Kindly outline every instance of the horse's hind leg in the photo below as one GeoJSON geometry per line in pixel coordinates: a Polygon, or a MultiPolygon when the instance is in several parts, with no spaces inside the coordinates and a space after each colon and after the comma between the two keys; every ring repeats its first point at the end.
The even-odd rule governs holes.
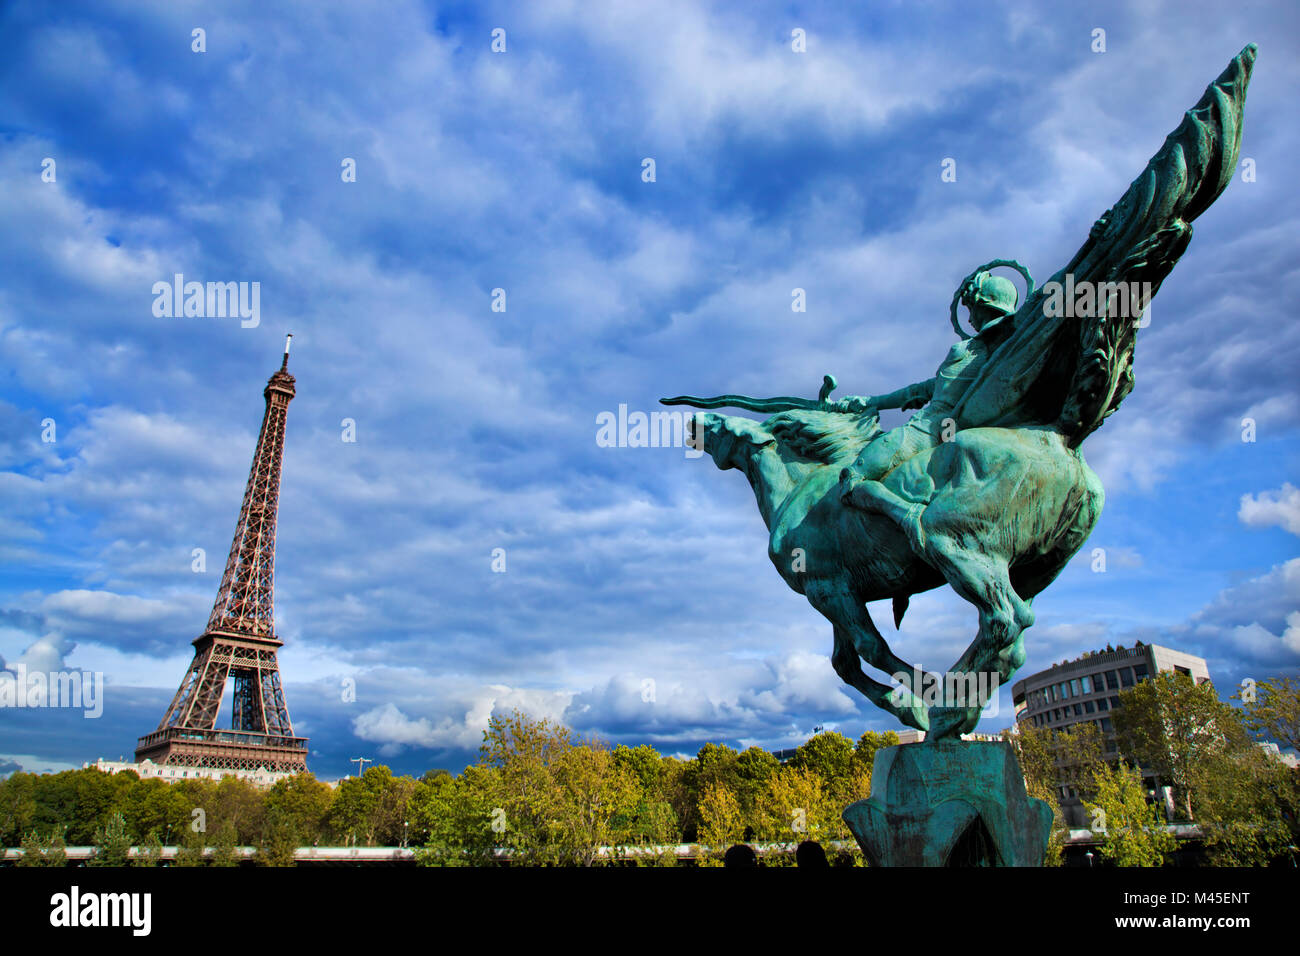
{"type": "MultiPolygon", "coordinates": [[[[1024,663],[1023,631],[1033,623],[1034,615],[1028,603],[1019,597],[1011,583],[1008,563],[1004,557],[963,546],[959,538],[927,527],[925,541],[927,554],[957,593],[979,610],[979,630],[977,636],[949,672],[956,675],[995,675],[1000,684],[1024,663]]],[[[977,724],[986,701],[981,693],[973,704],[970,700],[948,701],[945,687],[945,707],[932,713],[932,738],[971,732],[977,724]]],[[[996,694],[996,687],[979,687],[980,691],[996,694]]]]}

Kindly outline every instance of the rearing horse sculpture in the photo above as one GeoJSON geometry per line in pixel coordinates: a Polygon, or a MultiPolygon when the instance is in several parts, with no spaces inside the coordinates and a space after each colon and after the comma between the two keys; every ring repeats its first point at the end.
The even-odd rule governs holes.
{"type": "Polygon", "coordinates": [[[739,468],[751,483],[770,535],[769,554],[781,576],[834,625],[833,664],[841,679],[933,741],[972,731],[985,703],[960,693],[974,675],[1004,681],[1026,660],[1022,633],[1035,621],[1031,603],[1082,546],[1100,516],[1105,493],[1084,459],[1079,446],[1120,404],[1133,387],[1132,358],[1142,311],[1188,246],[1194,220],[1221,194],[1236,171],[1244,98],[1257,51],[1252,44],[1233,59],[1122,197],[1093,227],[1088,239],[1066,266],[1038,290],[1018,263],[999,260],[973,273],[958,289],[950,313],[961,340],[933,379],[884,396],[829,401],[835,381],[828,375],[818,400],[676,397],[662,403],[779,412],[765,421],[700,412],[692,418],[691,437],[722,469],[739,468]],[[941,697],[930,701],[910,677],[914,669],[892,651],[867,612],[866,602],[890,598],[899,625],[910,596],[946,583],[979,610],[978,634],[941,683],[941,697]],[[878,424],[878,409],[923,407],[908,424],[885,433],[878,424]],[[1018,309],[1013,285],[987,270],[1009,265],[1020,269],[1030,287],[1018,309]],[[867,677],[858,658],[900,680],[901,688],[867,677]],[[976,335],[967,335],[957,324],[957,302],[967,304],[976,335]]]}

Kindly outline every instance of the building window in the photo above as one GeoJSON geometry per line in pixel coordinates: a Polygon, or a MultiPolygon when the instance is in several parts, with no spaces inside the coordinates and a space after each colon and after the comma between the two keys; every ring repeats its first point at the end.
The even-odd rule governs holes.
{"type": "Polygon", "coordinates": [[[1131,668],[1125,668],[1120,671],[1121,688],[1129,688],[1134,685],[1134,681],[1131,668]]]}
{"type": "Polygon", "coordinates": [[[1085,676],[1079,679],[1083,695],[1092,693],[1091,677],[1085,676]]]}
{"type": "Polygon", "coordinates": [[[1107,689],[1113,690],[1118,689],[1120,685],[1118,675],[1116,671],[1113,670],[1106,673],[1107,685],[1107,689]]]}
{"type": "Polygon", "coordinates": [[[1102,697],[1097,699],[1096,703],[1098,711],[1103,711],[1107,710],[1109,705],[1107,698],[1102,697]]]}
{"type": "Polygon", "coordinates": [[[1191,672],[1189,668],[1184,667],[1175,665],[1174,670],[1175,672],[1189,676],[1191,676],[1191,672]]]}
{"type": "Polygon", "coordinates": [[[1090,714],[1094,713],[1095,709],[1093,701],[1084,701],[1084,709],[1086,713],[1090,714]]]}
{"type": "MultiPolygon", "coordinates": [[[[1138,682],[1148,679],[1148,670],[1146,664],[1142,663],[1134,666],[1134,672],[1138,682]]],[[[1184,673],[1189,673],[1186,669],[1182,669],[1184,673]]]]}
{"type": "Polygon", "coordinates": [[[1120,707],[1120,701],[1118,697],[1109,697],[1110,705],[1112,710],[1120,707]]]}
{"type": "Polygon", "coordinates": [[[1080,692],[1080,687],[1078,679],[1071,679],[1070,682],[1071,696],[1079,696],[1080,692]]]}
{"type": "Polygon", "coordinates": [[[1073,704],[1073,712],[1075,716],[1083,716],[1083,709],[1081,704],[1073,704]]]}
{"type": "Polygon", "coordinates": [[[1112,729],[1112,721],[1108,716],[1100,720],[1102,731],[1109,733],[1112,729]]]}
{"type": "Polygon", "coordinates": [[[1057,699],[1057,693],[1055,685],[1049,686],[1048,691],[1050,695],[1050,700],[1055,703],[1057,699]]]}

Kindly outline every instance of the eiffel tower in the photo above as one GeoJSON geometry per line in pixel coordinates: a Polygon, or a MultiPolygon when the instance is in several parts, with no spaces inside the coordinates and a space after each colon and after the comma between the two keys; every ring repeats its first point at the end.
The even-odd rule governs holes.
{"type": "Polygon", "coordinates": [[[286,371],[292,335],[288,336],[281,368],[270,377],[264,392],[266,408],[239,517],[218,594],[204,633],[193,641],[195,656],[157,730],[138,739],[135,761],[224,770],[264,770],[283,773],[306,772],[307,739],[294,736],[282,688],[277,658],[282,642],[274,635],[274,569],[276,522],[287,408],[295,393],[295,379],[286,371]],[[228,731],[216,728],[226,682],[234,678],[232,721],[228,731]]]}

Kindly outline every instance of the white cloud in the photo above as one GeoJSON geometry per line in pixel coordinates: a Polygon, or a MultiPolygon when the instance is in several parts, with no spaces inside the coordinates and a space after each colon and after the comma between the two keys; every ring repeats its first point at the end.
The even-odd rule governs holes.
{"type": "Polygon", "coordinates": [[[1246,525],[1256,527],[1280,526],[1291,534],[1300,535],[1300,489],[1287,482],[1280,489],[1262,492],[1258,495],[1248,494],[1242,496],[1237,517],[1246,525]]]}

